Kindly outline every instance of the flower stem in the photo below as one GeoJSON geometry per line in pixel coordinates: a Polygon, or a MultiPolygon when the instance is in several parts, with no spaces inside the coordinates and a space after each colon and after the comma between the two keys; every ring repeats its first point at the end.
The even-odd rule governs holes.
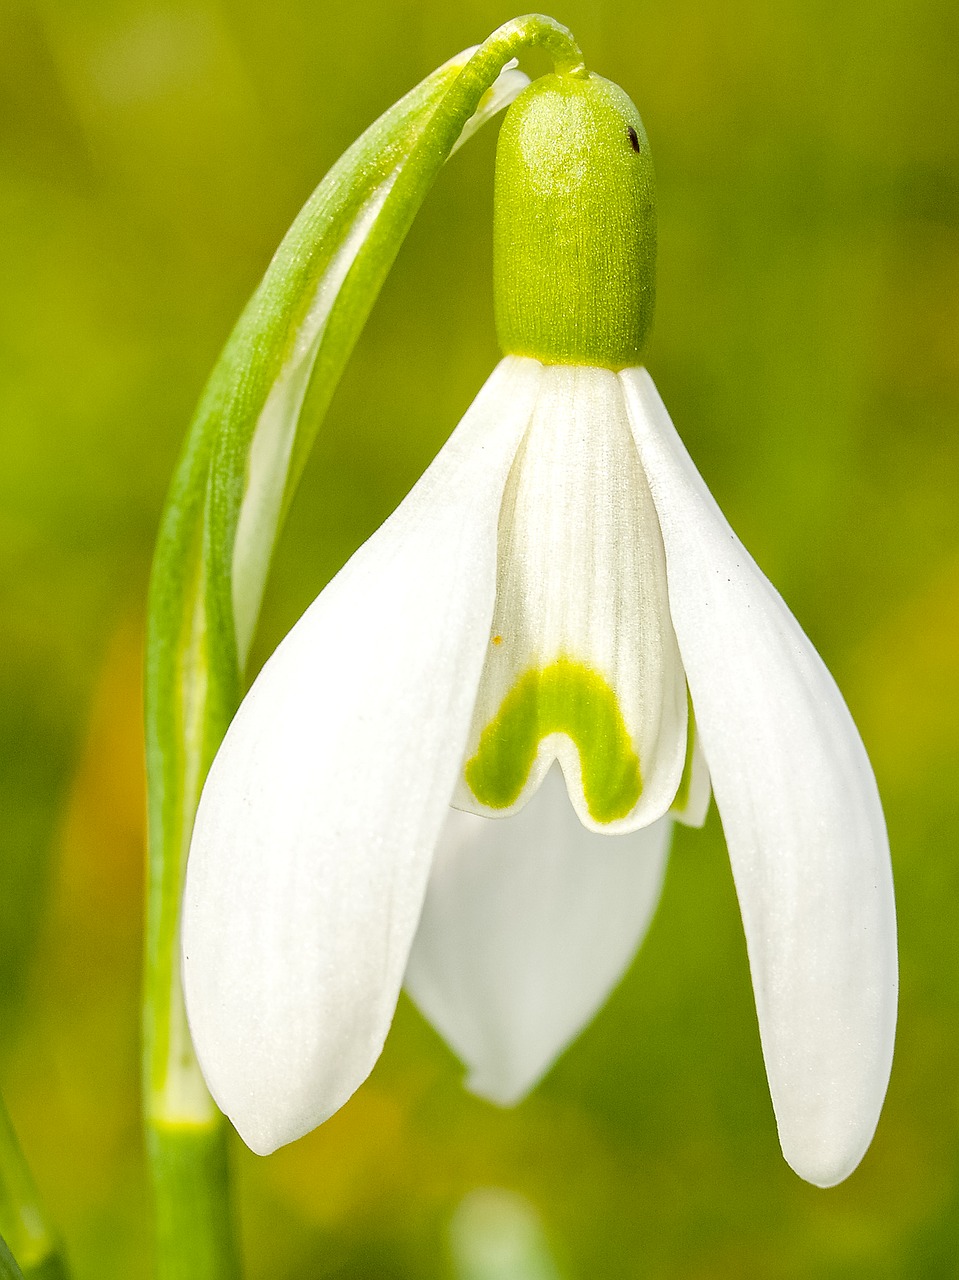
{"type": "Polygon", "coordinates": [[[447,63],[381,117],[334,166],[297,218],[229,339],[201,398],[164,511],[151,578],[145,683],[149,834],[144,1002],[144,1110],[154,1195],[160,1280],[231,1280],[240,1273],[230,1206],[225,1124],[204,1085],[187,1030],[179,973],[179,906],[193,822],[205,776],[242,694],[246,634],[237,634],[237,599],[242,597],[240,633],[251,631],[259,605],[270,551],[320,422],[400,245],[437,174],[500,71],[518,53],[537,44],[551,55],[558,72],[584,75],[581,53],[569,32],[551,19],[532,14],[505,24],[469,58],[447,63]],[[333,295],[314,339],[302,395],[292,412],[292,437],[270,481],[282,499],[256,523],[260,566],[235,568],[237,531],[255,433],[303,335],[304,319],[325,291],[333,295]],[[336,256],[347,248],[349,265],[338,275],[336,256]],[[368,230],[363,212],[374,210],[368,230]]]}
{"type": "Polygon", "coordinates": [[[231,1214],[226,1127],[220,1116],[204,1125],[166,1125],[152,1122],[148,1128],[148,1149],[156,1209],[155,1227],[159,1273],[163,1280],[228,1280],[240,1272],[231,1214]]]}
{"type": "Polygon", "coordinates": [[[0,1239],[6,1242],[7,1251],[19,1261],[19,1270],[0,1253],[0,1280],[6,1275],[23,1276],[24,1280],[67,1280],[68,1273],[57,1236],[40,1201],[32,1176],[24,1158],[4,1104],[0,1098],[0,1239]]]}

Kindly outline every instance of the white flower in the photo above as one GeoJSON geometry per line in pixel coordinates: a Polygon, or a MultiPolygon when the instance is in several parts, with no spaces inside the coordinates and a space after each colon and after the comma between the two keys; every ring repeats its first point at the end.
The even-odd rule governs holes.
{"type": "Polygon", "coordinates": [[[802,1177],[825,1187],[854,1169],[872,1137],[889,1076],[897,988],[894,908],[887,839],[875,782],[860,739],[832,678],[785,605],[730,529],[687,454],[644,367],[614,372],[506,356],[409,497],[324,590],[267,663],[236,716],[209,775],[195,824],[183,913],[184,979],[191,1030],[210,1091],[254,1150],[265,1153],[313,1128],[341,1106],[368,1074],[381,1051],[402,983],[468,1065],[475,1090],[505,1102],[524,1093],[597,1009],[628,963],[656,905],[673,816],[701,823],[713,781],[742,910],[766,1066],[785,1157],[802,1177]],[[687,722],[687,684],[696,722],[687,722]]]}

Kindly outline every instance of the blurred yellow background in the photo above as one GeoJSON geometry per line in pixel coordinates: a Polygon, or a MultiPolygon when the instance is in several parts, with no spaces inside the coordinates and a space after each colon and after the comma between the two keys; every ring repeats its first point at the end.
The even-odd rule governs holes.
{"type": "MultiPolygon", "coordinates": [[[[959,113],[959,9],[953,0],[564,0],[552,14],[573,28],[592,68],[624,85],[643,113],[658,168],[660,211],[659,311],[649,366],[697,462],[737,530],[784,594],[843,687],[875,764],[888,815],[898,891],[902,987],[897,1054],[886,1108],[870,1153],[848,1183],[827,1193],[802,1184],[781,1161],[764,1077],[739,917],[715,811],[703,833],[679,830],[662,905],[647,943],[608,1006],[522,1107],[502,1112],[463,1093],[455,1060],[404,999],[381,1064],[354,1099],[317,1133],[263,1161],[235,1145],[250,1280],[448,1277],[450,1215],[472,1187],[519,1191],[536,1210],[566,1278],[932,1278],[959,1275],[959,113]]],[[[139,669],[146,579],[157,520],[179,445],[207,371],[289,222],[328,166],[371,120],[439,63],[514,14],[495,3],[306,4],[303,0],[2,0],[0,41],[0,1084],[80,1280],[136,1280],[149,1274],[149,1226],[136,1092],[143,823],[139,669]]],[[[413,230],[337,395],[280,548],[256,652],[262,660],[322,585],[404,494],[477,392],[496,358],[490,284],[493,127],[451,161],[413,230]]]]}

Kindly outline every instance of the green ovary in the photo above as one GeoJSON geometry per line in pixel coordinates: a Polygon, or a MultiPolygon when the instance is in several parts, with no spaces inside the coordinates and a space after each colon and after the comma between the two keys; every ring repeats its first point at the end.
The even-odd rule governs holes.
{"type": "Polygon", "coordinates": [[[475,755],[465,765],[465,780],[478,801],[491,809],[506,809],[516,802],[529,776],[540,740],[553,733],[566,734],[578,748],[584,796],[590,816],[598,823],[609,823],[626,816],[634,808],[642,789],[640,765],[614,691],[602,675],[582,664],[563,657],[542,668],[533,668],[522,675],[504,699],[496,716],[484,729],[475,755]]]}

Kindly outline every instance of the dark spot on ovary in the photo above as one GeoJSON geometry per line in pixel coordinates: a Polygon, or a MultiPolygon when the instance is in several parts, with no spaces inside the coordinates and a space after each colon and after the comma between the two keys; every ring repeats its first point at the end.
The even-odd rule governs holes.
{"type": "Polygon", "coordinates": [[[628,126],[627,131],[631,146],[635,153],[640,153],[640,145],[637,133],[633,126],[628,126]]]}

